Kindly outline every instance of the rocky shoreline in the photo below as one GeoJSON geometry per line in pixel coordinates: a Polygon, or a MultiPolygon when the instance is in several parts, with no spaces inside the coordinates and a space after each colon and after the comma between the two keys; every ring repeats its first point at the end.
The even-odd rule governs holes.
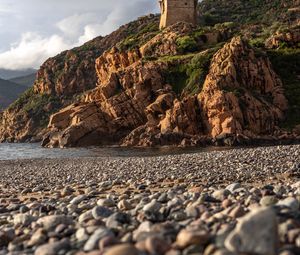
{"type": "Polygon", "coordinates": [[[300,196],[300,145],[248,148],[155,157],[94,158],[0,161],[0,254],[32,254],[39,255],[60,254],[95,255],[160,254],[175,255],[202,254],[209,255],[268,254],[295,255],[300,253],[300,212],[299,208],[300,196]]]}

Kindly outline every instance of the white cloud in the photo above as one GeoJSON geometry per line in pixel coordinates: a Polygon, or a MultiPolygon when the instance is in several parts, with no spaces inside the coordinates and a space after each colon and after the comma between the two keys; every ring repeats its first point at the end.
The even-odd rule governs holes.
{"type": "Polygon", "coordinates": [[[0,68],[10,69],[14,70],[17,69],[23,69],[31,67],[36,67],[43,61],[49,57],[71,46],[66,43],[63,38],[57,35],[52,36],[47,38],[44,38],[37,34],[28,32],[23,34],[21,40],[17,45],[13,46],[7,51],[0,54],[0,68]]]}
{"type": "Polygon", "coordinates": [[[8,22],[0,33],[0,49],[3,49],[10,37],[9,45],[4,52],[0,53],[0,68],[13,69],[19,69],[32,67],[37,68],[48,58],[57,54],[62,51],[82,44],[100,35],[105,35],[116,29],[121,25],[138,17],[148,13],[157,11],[157,0],[129,0],[131,1],[117,0],[110,1],[102,0],[53,0],[49,1],[31,0],[0,0],[5,4],[0,4],[0,13],[6,11],[15,10],[16,15],[4,15],[0,16],[0,25],[8,22]],[[9,2],[9,9],[7,4],[9,2]]]}

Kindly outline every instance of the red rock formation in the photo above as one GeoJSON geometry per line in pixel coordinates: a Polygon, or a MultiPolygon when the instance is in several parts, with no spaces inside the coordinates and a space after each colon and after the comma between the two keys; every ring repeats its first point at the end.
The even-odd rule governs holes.
{"type": "MultiPolygon", "coordinates": [[[[66,108],[52,116],[49,126],[50,131],[44,143],[48,146],[74,146],[90,144],[121,143],[125,146],[150,146],[170,144],[197,144],[204,135],[211,137],[227,134],[232,135],[244,135],[252,137],[265,134],[271,134],[279,123],[284,117],[284,112],[288,106],[283,93],[282,83],[272,69],[270,62],[265,56],[259,55],[238,37],[233,39],[214,55],[203,89],[198,96],[187,96],[183,98],[177,96],[170,85],[165,83],[164,74],[170,67],[174,65],[174,61],[153,61],[143,62],[138,51],[119,52],[115,47],[106,52],[96,60],[96,68],[98,76],[98,87],[87,94],[84,102],[66,108]]],[[[180,60],[176,60],[175,64],[180,64],[180,60]]],[[[184,57],[182,61],[187,61],[184,57]]]]}
{"type": "Polygon", "coordinates": [[[226,133],[231,134],[244,134],[248,135],[271,134],[280,121],[284,119],[284,112],[287,108],[287,102],[284,95],[282,83],[279,78],[274,72],[269,61],[266,57],[257,55],[257,53],[238,37],[232,39],[232,41],[224,46],[221,50],[217,52],[213,58],[209,73],[204,84],[203,91],[197,96],[203,112],[203,118],[206,122],[207,132],[213,137],[226,133]]]}

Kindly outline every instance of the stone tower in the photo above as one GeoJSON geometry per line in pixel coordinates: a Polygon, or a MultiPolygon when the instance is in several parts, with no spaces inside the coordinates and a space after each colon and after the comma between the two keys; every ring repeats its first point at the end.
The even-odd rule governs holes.
{"type": "Polygon", "coordinates": [[[188,22],[194,24],[196,24],[197,20],[197,8],[198,0],[159,0],[159,1],[161,12],[160,29],[162,29],[175,23],[182,21],[188,22]]]}

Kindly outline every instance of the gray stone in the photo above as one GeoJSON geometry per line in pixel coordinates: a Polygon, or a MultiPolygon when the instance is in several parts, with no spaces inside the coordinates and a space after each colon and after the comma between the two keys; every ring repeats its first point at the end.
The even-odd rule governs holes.
{"type": "Polygon", "coordinates": [[[109,209],[105,207],[101,206],[97,206],[92,209],[92,216],[96,219],[106,218],[113,214],[113,213],[114,212],[109,209]]]}
{"type": "Polygon", "coordinates": [[[278,201],[278,199],[274,196],[265,196],[261,198],[260,203],[263,206],[270,206],[275,205],[278,201]]]}
{"type": "Polygon", "coordinates": [[[34,219],[31,215],[27,214],[18,214],[14,216],[14,225],[18,225],[27,226],[31,224],[34,220],[34,219]]]}
{"type": "Polygon", "coordinates": [[[100,199],[97,201],[97,205],[102,206],[109,207],[113,207],[115,206],[115,202],[111,199],[100,199]]]}
{"type": "Polygon", "coordinates": [[[277,207],[278,206],[288,207],[291,211],[297,212],[299,209],[299,202],[296,198],[290,197],[287,198],[283,200],[281,200],[277,203],[277,207]]]}
{"type": "Polygon", "coordinates": [[[98,229],[90,236],[88,240],[85,244],[83,250],[87,252],[90,251],[94,250],[94,249],[98,248],[98,244],[101,239],[108,236],[114,237],[114,235],[112,231],[103,227],[98,229]]]}
{"type": "Polygon", "coordinates": [[[272,208],[268,207],[269,208],[259,208],[253,211],[242,218],[241,219],[236,227],[226,239],[225,242],[225,247],[230,251],[238,253],[246,253],[262,255],[277,255],[277,250],[278,238],[276,214],[272,208]]]}
{"type": "Polygon", "coordinates": [[[161,204],[155,200],[152,200],[151,202],[147,204],[143,207],[143,211],[146,212],[155,213],[159,211],[161,207],[161,204]]]}
{"type": "Polygon", "coordinates": [[[94,218],[93,214],[93,210],[89,210],[85,212],[80,215],[78,219],[79,224],[81,224],[85,222],[86,221],[90,220],[94,218]]]}
{"type": "Polygon", "coordinates": [[[53,215],[49,216],[46,216],[41,218],[36,222],[41,225],[45,228],[45,229],[49,231],[54,229],[60,224],[70,225],[73,224],[73,221],[71,217],[70,216],[60,215],[53,215]]]}
{"type": "Polygon", "coordinates": [[[226,189],[219,189],[221,190],[217,190],[212,193],[212,197],[217,200],[222,201],[227,198],[228,195],[230,195],[230,191],[226,189]]]}
{"type": "Polygon", "coordinates": [[[87,241],[89,237],[89,236],[85,228],[80,228],[76,231],[75,235],[77,240],[80,241],[87,241]]]}
{"type": "Polygon", "coordinates": [[[60,252],[64,250],[65,251],[69,250],[70,246],[70,241],[66,239],[64,240],[55,242],[46,244],[38,247],[35,252],[34,255],[56,255],[60,253],[60,252]]]}
{"type": "Polygon", "coordinates": [[[234,191],[240,188],[241,188],[241,184],[239,183],[233,183],[229,185],[224,189],[231,191],[229,192],[234,193],[234,191]]]}
{"type": "Polygon", "coordinates": [[[85,195],[80,195],[74,198],[70,201],[70,204],[73,204],[78,205],[79,204],[86,199],[87,199],[87,196],[85,195]]]}

